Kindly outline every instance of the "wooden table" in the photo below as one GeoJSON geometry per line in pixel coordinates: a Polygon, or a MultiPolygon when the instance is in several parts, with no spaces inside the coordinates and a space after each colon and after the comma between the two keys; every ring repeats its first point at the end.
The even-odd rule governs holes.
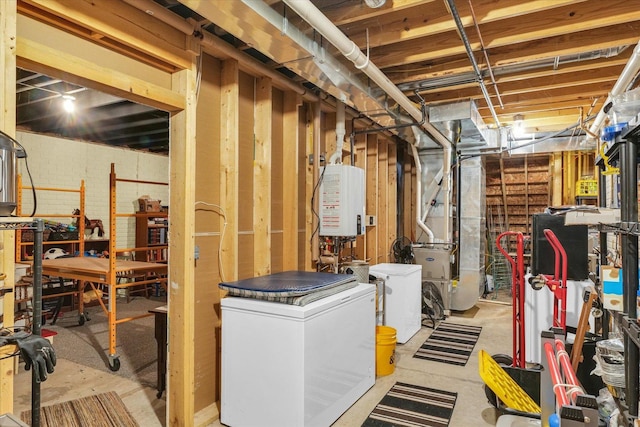
{"type": "Polygon", "coordinates": [[[167,342],[168,308],[166,305],[148,311],[155,315],[155,338],[157,342],[157,398],[160,398],[166,388],[166,376],[167,342]]]}
{"type": "Polygon", "coordinates": [[[126,318],[118,319],[116,313],[116,297],[117,289],[146,284],[161,283],[166,285],[168,268],[167,264],[125,260],[90,257],[72,257],[42,260],[42,275],[62,277],[80,281],[79,288],[79,311],[84,317],[83,293],[86,281],[97,292],[96,284],[106,285],[108,289],[108,304],[105,305],[102,299],[98,300],[108,318],[109,326],[109,366],[112,371],[117,371],[120,367],[120,362],[115,350],[116,344],[116,324],[121,323],[152,315],[147,313],[126,318]],[[150,274],[150,279],[125,283],[117,283],[117,278],[130,273],[150,274]],[[113,265],[113,270],[109,269],[113,265]]]}

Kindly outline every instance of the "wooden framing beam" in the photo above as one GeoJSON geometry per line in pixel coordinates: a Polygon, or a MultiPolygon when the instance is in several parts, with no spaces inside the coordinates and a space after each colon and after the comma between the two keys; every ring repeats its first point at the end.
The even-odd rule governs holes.
{"type": "Polygon", "coordinates": [[[193,57],[186,40],[191,37],[132,6],[121,1],[115,2],[111,0],[75,0],[71,2],[64,0],[20,0],[19,5],[20,13],[62,29],[83,38],[92,40],[97,43],[156,67],[170,71],[189,68],[193,57]]]}
{"type": "Polygon", "coordinates": [[[283,226],[283,270],[297,270],[299,261],[298,220],[299,198],[297,188],[299,179],[298,172],[299,145],[298,141],[299,131],[299,108],[301,104],[301,95],[291,91],[285,91],[284,95],[283,118],[283,157],[282,161],[283,175],[282,183],[283,189],[283,204],[282,208],[283,226]],[[292,190],[292,183],[295,183],[296,191],[292,190]]]}
{"type": "MultiPolygon", "coordinates": [[[[387,241],[384,248],[390,248],[397,235],[397,224],[398,220],[397,209],[397,200],[398,196],[397,191],[397,153],[398,145],[388,140],[387,143],[387,159],[387,166],[388,170],[387,175],[387,195],[386,215],[387,233],[386,231],[387,241]]],[[[387,262],[392,262],[393,260],[388,259],[387,262]]]]}
{"type": "Polygon", "coordinates": [[[186,109],[185,97],[175,92],[114,70],[107,70],[91,62],[64,52],[55,50],[24,38],[20,38],[17,42],[17,66],[46,74],[52,77],[62,78],[68,82],[95,89],[99,91],[173,113],[186,109]]]}
{"type": "MultiPolygon", "coordinates": [[[[314,124],[313,106],[306,102],[304,105],[305,114],[304,127],[304,134],[299,143],[302,144],[304,155],[303,163],[304,169],[303,192],[304,196],[303,201],[303,205],[312,207],[312,200],[313,188],[315,183],[314,178],[317,179],[314,172],[316,169],[315,163],[317,160],[314,150],[313,124],[314,124]]],[[[311,209],[304,209],[304,222],[299,224],[301,237],[300,240],[303,241],[303,252],[304,256],[303,265],[305,271],[311,271],[313,266],[314,254],[309,243],[312,237],[314,221],[311,209]]]]}
{"type": "Polygon", "coordinates": [[[170,168],[170,198],[171,202],[170,227],[172,237],[169,244],[169,316],[171,326],[169,330],[168,371],[167,422],[168,426],[186,426],[193,425],[194,413],[195,356],[194,352],[195,318],[193,307],[195,300],[194,274],[195,228],[195,188],[196,106],[196,73],[194,64],[192,69],[181,71],[173,75],[173,88],[186,99],[185,110],[173,115],[171,119],[170,168]]]}
{"type": "MultiPolygon", "coordinates": [[[[366,210],[367,214],[374,215],[379,219],[380,211],[379,207],[378,186],[378,181],[379,177],[378,172],[378,161],[377,138],[376,134],[372,133],[365,134],[366,146],[366,166],[365,170],[366,188],[366,210]]],[[[366,234],[366,240],[367,258],[370,259],[372,264],[376,264],[380,263],[381,255],[378,251],[378,239],[379,229],[383,226],[378,222],[376,226],[368,228],[366,234]]]]}
{"type": "Polygon", "coordinates": [[[389,262],[389,247],[388,240],[390,232],[389,229],[389,190],[388,149],[388,144],[383,140],[379,134],[373,134],[376,143],[377,161],[377,216],[380,221],[377,224],[377,240],[376,245],[378,249],[377,263],[382,263],[389,262]]]}
{"type": "MultiPolygon", "coordinates": [[[[426,6],[424,1],[398,11],[393,1],[393,12],[378,16],[374,19],[362,19],[368,14],[361,14],[360,19],[351,21],[343,30],[358,46],[363,47],[367,45],[365,33],[369,28],[369,45],[374,48],[400,42],[419,39],[443,33],[456,31],[456,25],[447,9],[446,2],[432,2],[426,6]]],[[[472,5],[479,25],[482,25],[483,37],[486,26],[491,28],[491,24],[504,26],[505,20],[521,17],[525,13],[529,14],[542,12],[548,15],[557,14],[556,10],[562,6],[575,6],[577,2],[573,0],[556,0],[551,2],[544,0],[536,0],[524,2],[520,0],[501,0],[499,4],[485,0],[475,1],[472,5]]],[[[468,28],[469,33],[476,34],[472,29],[473,19],[468,3],[461,2],[457,7],[463,25],[468,28]]],[[[342,9],[333,11],[331,15],[335,17],[337,25],[342,25],[344,18],[349,12],[342,9]]],[[[350,8],[366,9],[362,3],[358,3],[350,8]]],[[[511,31],[524,31],[521,24],[511,31]]],[[[487,36],[487,40],[493,39],[487,36]]]]}
{"type": "Polygon", "coordinates": [[[267,77],[260,77],[256,79],[255,102],[255,128],[253,174],[253,201],[254,243],[253,247],[254,253],[254,264],[253,268],[254,276],[263,276],[271,273],[271,179],[272,160],[271,156],[272,144],[272,120],[273,96],[271,79],[267,77]]]}
{"type": "Polygon", "coordinates": [[[225,238],[221,245],[222,255],[222,263],[226,282],[237,280],[238,274],[237,260],[238,256],[238,215],[239,203],[238,199],[239,177],[239,155],[238,151],[239,129],[239,110],[238,106],[239,92],[239,68],[237,60],[229,59],[222,62],[221,85],[221,141],[220,164],[221,173],[220,204],[225,207],[226,215],[226,220],[221,219],[221,230],[226,222],[225,238]]]}
{"type": "MultiPolygon", "coordinates": [[[[16,126],[16,18],[16,0],[0,1],[0,86],[1,90],[0,97],[0,130],[11,136],[15,136],[16,126]]],[[[15,358],[10,357],[0,359],[0,414],[13,412],[14,391],[13,387],[15,358]]],[[[0,255],[2,270],[6,273],[5,287],[14,288],[15,231],[2,231],[0,235],[0,241],[4,249],[0,255]]],[[[3,306],[3,324],[6,328],[14,325],[14,292],[7,292],[0,301],[3,306]]]]}

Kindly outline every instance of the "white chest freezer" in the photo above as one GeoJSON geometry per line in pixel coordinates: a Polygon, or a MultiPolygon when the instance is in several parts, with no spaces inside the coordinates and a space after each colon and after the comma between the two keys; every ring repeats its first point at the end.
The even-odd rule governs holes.
{"type": "Polygon", "coordinates": [[[221,300],[222,324],[221,423],[234,427],[327,427],[337,419],[375,383],[375,285],[360,284],[355,287],[303,306],[298,306],[239,297],[228,297],[221,300]]]}
{"type": "Polygon", "coordinates": [[[421,265],[405,264],[382,263],[370,267],[369,274],[385,279],[385,313],[386,325],[395,328],[397,332],[396,338],[398,343],[405,343],[416,333],[420,330],[422,322],[422,297],[421,274],[421,265]]]}

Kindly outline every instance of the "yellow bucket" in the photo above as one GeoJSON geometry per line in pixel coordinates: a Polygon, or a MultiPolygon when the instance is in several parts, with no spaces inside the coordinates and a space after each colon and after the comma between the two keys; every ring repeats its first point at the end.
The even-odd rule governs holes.
{"type": "Polygon", "coordinates": [[[395,369],[395,358],[396,336],[396,329],[388,326],[376,326],[376,376],[382,376],[389,375],[393,373],[395,369]]]}

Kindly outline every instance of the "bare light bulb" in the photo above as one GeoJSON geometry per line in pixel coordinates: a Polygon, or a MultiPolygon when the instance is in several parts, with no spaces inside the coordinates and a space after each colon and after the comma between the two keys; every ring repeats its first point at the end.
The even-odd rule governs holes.
{"type": "Polygon", "coordinates": [[[73,113],[75,110],[75,98],[71,96],[67,95],[62,95],[63,101],[63,109],[68,113],[73,113]]]}

